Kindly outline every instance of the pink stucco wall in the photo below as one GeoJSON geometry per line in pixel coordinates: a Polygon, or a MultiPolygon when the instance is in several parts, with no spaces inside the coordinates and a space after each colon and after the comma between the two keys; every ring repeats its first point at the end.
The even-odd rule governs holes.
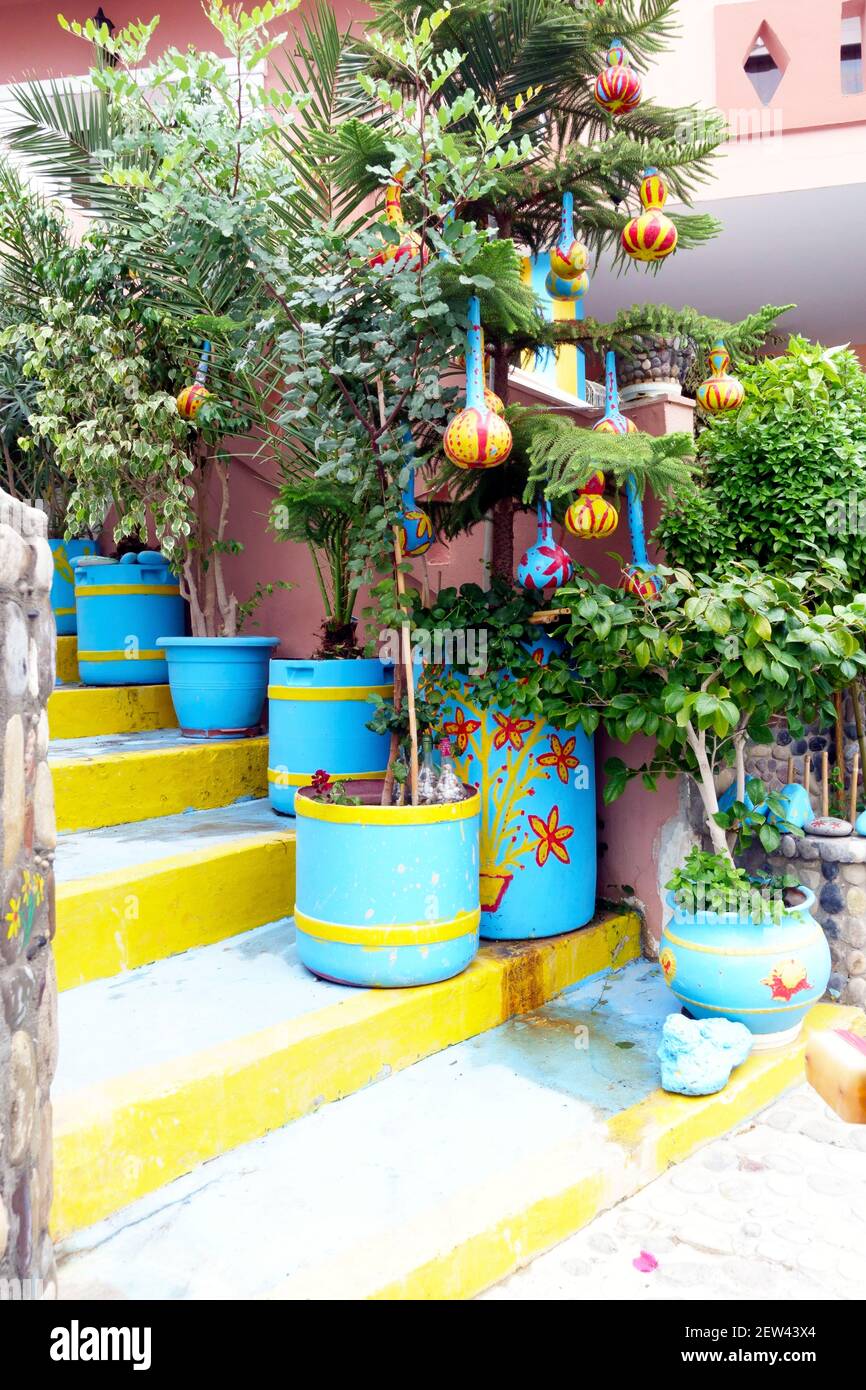
{"type": "Polygon", "coordinates": [[[763,37],[784,75],[767,108],[779,115],[783,131],[793,131],[856,123],[866,121],[866,92],[843,95],[840,72],[840,47],[842,16],[864,11],[862,4],[805,0],[755,0],[751,3],[719,4],[714,13],[716,73],[715,103],[725,112],[755,107],[756,93],[744,69],[745,61],[762,26],[769,26],[763,37]]]}

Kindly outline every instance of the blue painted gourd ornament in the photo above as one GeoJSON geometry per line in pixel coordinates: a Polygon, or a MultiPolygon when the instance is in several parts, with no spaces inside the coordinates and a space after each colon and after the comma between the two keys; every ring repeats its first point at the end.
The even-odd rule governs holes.
{"type": "Polygon", "coordinates": [[[622,587],[628,592],[647,601],[651,601],[658,597],[664,588],[664,579],[650,562],[647,553],[642,503],[634,474],[629,474],[626,481],[627,512],[632,551],[632,563],[626,567],[623,573],[622,587]]]}
{"type": "Polygon", "coordinates": [[[499,465],[508,458],[512,447],[512,435],[508,424],[497,411],[485,402],[479,299],[475,295],[469,299],[466,356],[466,406],[449,423],[445,431],[443,445],[446,455],[455,466],[464,469],[481,469],[499,465]]]}
{"type": "Polygon", "coordinates": [[[517,580],[528,592],[537,593],[560,587],[569,582],[574,572],[574,565],[567,551],[553,539],[551,504],[547,501],[539,501],[537,510],[538,520],[537,541],[522,555],[517,568],[517,580]]]}
{"type": "Polygon", "coordinates": [[[594,432],[624,435],[638,432],[635,423],[621,412],[619,404],[619,395],[614,352],[608,349],[605,360],[605,410],[603,416],[593,427],[594,432]]]}
{"type": "Polygon", "coordinates": [[[205,386],[211,350],[211,343],[205,340],[195,377],[194,383],[181,389],[176,398],[178,412],[183,418],[193,421],[204,402],[212,396],[205,386]]]}
{"type": "Polygon", "coordinates": [[[737,378],[729,374],[730,358],[722,339],[717,339],[709,356],[712,371],[710,377],[699,385],[696,394],[697,403],[708,413],[715,415],[736,411],[743,403],[745,392],[743,385],[737,378]]]}
{"type": "Polygon", "coordinates": [[[549,272],[545,278],[545,287],[548,294],[552,299],[568,303],[576,303],[583,299],[588,290],[590,282],[588,272],[583,271],[571,280],[564,280],[549,272]]]}
{"type": "Polygon", "coordinates": [[[632,112],[640,103],[642,95],[642,84],[640,76],[636,70],[627,65],[624,47],[621,40],[615,38],[607,53],[608,67],[597,77],[594,88],[595,102],[610,115],[632,112]]]}
{"type": "Polygon", "coordinates": [[[677,247],[678,235],[676,224],[662,211],[668,195],[667,185],[656,169],[651,168],[646,171],[640,187],[640,197],[644,212],[627,222],[621,234],[621,248],[633,259],[644,262],[657,262],[672,254],[677,247]]]}
{"type": "MultiPolygon", "coordinates": [[[[427,513],[418,506],[415,496],[415,467],[410,465],[407,483],[402,492],[402,506],[395,519],[395,524],[398,529],[402,556],[407,558],[421,556],[427,552],[435,539],[431,521],[427,513]]],[[[410,458],[414,457],[414,444],[410,429],[406,429],[407,454],[410,458]]]]}

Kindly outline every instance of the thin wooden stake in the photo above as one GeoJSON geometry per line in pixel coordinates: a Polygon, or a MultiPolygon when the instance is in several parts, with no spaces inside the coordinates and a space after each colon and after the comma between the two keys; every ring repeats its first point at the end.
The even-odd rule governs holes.
{"type": "Polygon", "coordinates": [[[854,719],[856,728],[860,754],[860,761],[864,776],[866,780],[866,733],[860,701],[860,680],[855,680],[849,688],[849,692],[852,702],[854,719]]]}
{"type": "Polygon", "coordinates": [[[822,750],[821,763],[822,805],[822,815],[826,818],[829,814],[829,754],[827,749],[822,750]]]}
{"type": "Polygon", "coordinates": [[[804,755],[803,764],[803,784],[811,805],[811,758],[808,753],[804,755]]]}
{"type": "Polygon", "coordinates": [[[849,819],[852,824],[856,821],[857,814],[858,789],[860,754],[857,748],[854,753],[851,776],[850,795],[850,812],[849,819]]]}
{"type": "Polygon", "coordinates": [[[793,784],[794,778],[794,758],[792,753],[789,753],[787,761],[786,782],[789,785],[793,784]]]}

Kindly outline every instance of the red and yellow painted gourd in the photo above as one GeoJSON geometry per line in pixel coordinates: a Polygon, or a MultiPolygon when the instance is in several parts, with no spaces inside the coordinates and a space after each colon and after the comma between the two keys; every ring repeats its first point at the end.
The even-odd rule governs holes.
{"type": "Polygon", "coordinates": [[[559,239],[550,252],[550,271],[553,276],[570,282],[587,270],[589,258],[588,248],[575,236],[573,205],[573,194],[564,191],[562,199],[561,226],[559,239]]]}
{"type": "MultiPolygon", "coordinates": [[[[511,452],[512,440],[511,430],[496,408],[486,402],[483,375],[483,355],[481,345],[480,306],[478,298],[474,296],[469,300],[466,358],[466,407],[452,419],[446,429],[443,444],[446,455],[455,466],[464,469],[483,469],[499,465],[505,461],[511,452]]],[[[503,403],[496,397],[500,409],[503,403]]]]}
{"type": "Polygon", "coordinates": [[[406,227],[401,207],[402,185],[403,174],[401,172],[387,187],[385,197],[385,216],[388,223],[400,233],[400,241],[383,243],[380,249],[369,257],[369,263],[371,267],[383,266],[406,259],[415,263],[413,268],[417,270],[427,261],[427,250],[417,233],[406,227]]]}
{"type": "Polygon", "coordinates": [[[696,397],[698,404],[709,414],[722,414],[735,411],[742,405],[745,394],[744,386],[736,377],[729,375],[730,359],[723,340],[717,339],[709,356],[712,372],[711,376],[698,387],[696,397]]]}
{"type": "Polygon", "coordinates": [[[626,567],[622,587],[628,592],[646,600],[656,599],[662,591],[664,584],[662,577],[651,567],[633,564],[626,567]]]}
{"type": "Polygon", "coordinates": [[[607,55],[608,67],[597,77],[594,88],[595,102],[610,115],[632,112],[640,103],[642,95],[642,83],[639,74],[626,63],[624,47],[621,40],[613,40],[607,55]]]}
{"type": "Polygon", "coordinates": [[[621,245],[626,254],[634,259],[645,262],[655,262],[664,259],[675,251],[678,239],[677,227],[663,211],[668,194],[667,185],[656,169],[652,168],[647,170],[640,186],[640,198],[644,210],[640,215],[630,220],[623,229],[621,236],[621,245]]]}
{"type": "Polygon", "coordinates": [[[193,421],[204,402],[212,396],[205,386],[211,349],[211,343],[206,340],[203,345],[202,352],[193,384],[183,387],[177,396],[176,401],[178,412],[184,419],[193,421]]]}
{"type": "Polygon", "coordinates": [[[565,516],[565,525],[571,534],[583,539],[594,539],[606,537],[616,530],[619,518],[616,508],[602,496],[588,493],[581,493],[568,509],[565,516]]]}

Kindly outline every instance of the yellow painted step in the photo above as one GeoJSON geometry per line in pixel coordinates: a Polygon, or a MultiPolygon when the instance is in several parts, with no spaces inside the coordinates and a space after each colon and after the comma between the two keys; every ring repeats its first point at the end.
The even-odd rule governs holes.
{"type": "MultiPolygon", "coordinates": [[[[454,979],[423,988],[352,992],[336,1003],[307,1012],[261,1031],[82,1089],[73,1089],[54,1098],[55,1183],[54,1228],[58,1237],[99,1220],[214,1157],[284,1125],[381,1077],[538,1007],[578,981],[639,956],[639,921],[635,914],[606,916],[577,932],[543,941],[487,944],[469,969],[454,979]]],[[[195,1010],[195,989],[189,991],[188,1008],[195,1010]]]]}
{"type": "Polygon", "coordinates": [[[267,792],[267,737],[199,743],[184,740],[181,735],[144,733],[84,742],[75,746],[54,745],[48,756],[53,777],[58,830],[63,831],[90,829],[174,814],[193,808],[203,809],[229,805],[244,797],[264,797],[267,792]]]}
{"type": "Polygon", "coordinates": [[[59,990],[63,991],[236,935],[284,916],[293,906],[295,894],[295,830],[275,828],[272,833],[228,840],[222,843],[57,885],[57,927],[54,950],[59,990]]]}
{"type": "Polygon", "coordinates": [[[77,636],[61,636],[57,638],[56,653],[56,677],[58,681],[66,683],[76,683],[79,679],[77,648],[77,636]]]}
{"type": "Polygon", "coordinates": [[[91,687],[80,685],[68,685],[56,689],[48,699],[49,732],[52,739],[74,739],[106,734],[146,731],[176,727],[177,722],[168,685],[138,685],[114,687],[91,687]]]}
{"type": "Polygon", "coordinates": [[[812,1031],[835,1026],[866,1035],[866,1019],[859,1009],[820,1003],[809,1012],[799,1041],[778,1050],[755,1053],[735,1071],[723,1091],[707,1097],[684,1097],[657,1091],[602,1122],[588,1142],[586,1133],[533,1154],[530,1162],[513,1163],[493,1180],[485,1173],[456,1197],[436,1203],[418,1220],[348,1247],[341,1255],[293,1275],[271,1292],[271,1299],[340,1301],[364,1299],[431,1301],[470,1299],[563,1240],[710,1141],[737,1127],[803,1078],[805,1045],[812,1031]]]}

